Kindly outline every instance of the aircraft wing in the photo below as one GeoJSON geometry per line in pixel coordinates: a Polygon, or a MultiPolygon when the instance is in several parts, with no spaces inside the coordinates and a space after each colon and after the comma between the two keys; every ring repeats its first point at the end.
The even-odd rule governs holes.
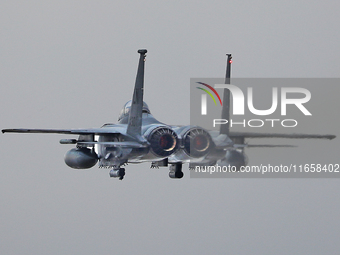
{"type": "Polygon", "coordinates": [[[297,147],[290,145],[274,145],[276,144],[270,145],[250,145],[244,142],[246,138],[268,138],[301,139],[325,139],[332,140],[337,136],[326,134],[327,135],[313,134],[296,134],[274,133],[264,133],[242,132],[229,132],[228,136],[219,133],[219,132],[215,130],[208,132],[211,134],[212,138],[215,143],[217,148],[222,149],[231,147],[236,148],[249,148],[260,147],[264,148],[285,147],[297,147]]]}
{"type": "Polygon", "coordinates": [[[325,134],[327,135],[311,134],[292,134],[272,133],[262,133],[242,132],[230,132],[229,135],[230,138],[281,138],[300,139],[326,139],[331,140],[335,138],[336,137],[335,135],[331,135],[325,134]]]}
{"type": "Polygon", "coordinates": [[[2,133],[48,133],[61,134],[82,135],[87,135],[92,134],[96,135],[107,134],[117,134],[121,132],[119,132],[113,128],[101,128],[81,129],[25,129],[21,128],[23,129],[4,129],[3,128],[2,133]]]}
{"type": "Polygon", "coordinates": [[[246,144],[234,144],[233,147],[236,148],[242,148],[240,149],[245,148],[287,148],[285,147],[291,148],[296,147],[298,146],[292,145],[279,145],[263,144],[250,144],[252,145],[246,144]]]}

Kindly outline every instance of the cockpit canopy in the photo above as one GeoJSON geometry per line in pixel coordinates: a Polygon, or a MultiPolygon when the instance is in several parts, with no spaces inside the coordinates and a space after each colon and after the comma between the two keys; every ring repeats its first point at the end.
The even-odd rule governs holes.
{"type": "MultiPolygon", "coordinates": [[[[119,115],[118,120],[119,121],[127,116],[129,116],[130,108],[131,110],[131,105],[132,101],[131,100],[127,102],[124,106],[119,115]]],[[[148,106],[144,101],[143,104],[142,112],[145,113],[151,114],[151,113],[148,106]]]]}

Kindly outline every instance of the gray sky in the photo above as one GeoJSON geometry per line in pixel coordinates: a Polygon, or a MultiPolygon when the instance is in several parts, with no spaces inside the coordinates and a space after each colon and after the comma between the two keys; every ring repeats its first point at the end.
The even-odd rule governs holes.
{"type": "MultiPolygon", "coordinates": [[[[222,77],[225,72],[225,53],[233,53],[232,77],[339,77],[340,65],[339,4],[334,1],[178,1],[164,2],[144,1],[67,1],[2,1],[0,11],[0,90],[0,128],[63,128],[98,127],[107,122],[115,122],[124,103],[131,99],[138,59],[137,48],[147,48],[145,99],[155,117],[168,124],[185,124],[189,122],[189,78],[194,77],[222,77]]],[[[124,182],[109,178],[108,171],[96,168],[84,171],[70,169],[64,163],[63,156],[72,146],[58,144],[63,135],[1,135],[0,209],[0,254],[227,254],[335,254],[339,249],[339,179],[189,179],[188,167],[184,167],[185,177],[181,180],[170,180],[167,169],[149,169],[149,164],[129,165],[124,182]]],[[[280,149],[272,150],[248,151],[250,161],[255,164],[263,159],[283,158],[288,161],[303,156],[306,162],[318,159],[330,163],[338,163],[339,141],[323,142],[304,141],[299,148],[289,151],[280,149]],[[303,148],[315,148],[308,155],[303,148]]],[[[329,120],[324,129],[338,135],[339,125],[329,120]]]]}

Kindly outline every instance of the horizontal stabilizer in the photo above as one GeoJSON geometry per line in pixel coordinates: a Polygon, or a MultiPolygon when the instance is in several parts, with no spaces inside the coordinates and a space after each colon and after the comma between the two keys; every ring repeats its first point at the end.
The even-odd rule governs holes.
{"type": "Polygon", "coordinates": [[[118,147],[135,148],[144,148],[148,146],[140,143],[127,141],[127,142],[91,142],[83,141],[85,142],[78,142],[77,144],[88,146],[92,146],[97,144],[104,145],[107,147],[118,147]]]}

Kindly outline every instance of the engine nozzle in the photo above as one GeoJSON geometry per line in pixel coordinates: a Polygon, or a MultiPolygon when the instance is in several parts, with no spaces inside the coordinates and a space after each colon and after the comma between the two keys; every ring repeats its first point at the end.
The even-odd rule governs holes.
{"type": "Polygon", "coordinates": [[[147,137],[147,139],[150,144],[151,151],[156,155],[162,157],[167,157],[174,153],[177,150],[178,146],[178,139],[176,134],[173,130],[168,127],[161,126],[156,128],[152,129],[150,133],[147,137]]]}
{"type": "Polygon", "coordinates": [[[211,136],[208,133],[208,132],[201,128],[196,127],[188,130],[183,136],[184,149],[186,153],[192,157],[197,158],[202,157],[208,154],[209,151],[212,144],[211,136]]]}

